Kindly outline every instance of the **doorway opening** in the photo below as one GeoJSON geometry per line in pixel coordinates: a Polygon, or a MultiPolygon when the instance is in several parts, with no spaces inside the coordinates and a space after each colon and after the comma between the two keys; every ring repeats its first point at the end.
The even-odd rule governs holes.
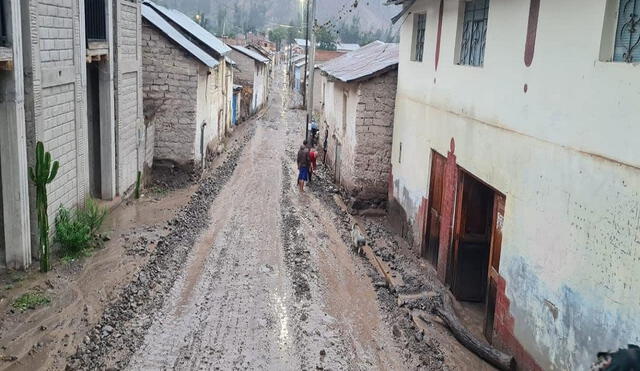
{"type": "Polygon", "coordinates": [[[430,181],[428,199],[426,227],[421,252],[422,257],[429,260],[437,268],[439,250],[441,219],[441,215],[443,203],[444,177],[445,164],[446,160],[444,156],[433,150],[432,149],[431,154],[432,163],[431,164],[430,181]]]}
{"type": "Polygon", "coordinates": [[[87,105],[88,127],[88,148],[89,170],[89,186],[91,198],[101,198],[102,193],[101,164],[101,132],[100,128],[101,124],[100,89],[100,78],[99,63],[89,63],[86,65],[87,71],[87,105]]]}
{"type": "Polygon", "coordinates": [[[469,173],[460,168],[458,179],[455,212],[453,247],[450,251],[449,264],[447,271],[447,282],[456,298],[462,303],[473,326],[490,341],[492,340],[496,293],[504,215],[505,196],[469,173]]]}

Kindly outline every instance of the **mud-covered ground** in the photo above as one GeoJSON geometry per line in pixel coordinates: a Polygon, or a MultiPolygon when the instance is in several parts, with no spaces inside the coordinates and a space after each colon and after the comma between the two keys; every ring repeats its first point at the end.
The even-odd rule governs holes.
{"type": "Polygon", "coordinates": [[[151,369],[241,369],[286,370],[327,369],[339,370],[486,369],[486,365],[460,347],[436,320],[425,328],[417,327],[412,318],[416,310],[427,312],[442,290],[423,283],[424,271],[400,251],[404,248],[380,219],[362,220],[374,251],[403,275],[407,283],[400,293],[381,284],[383,279],[367,260],[352,250],[350,240],[351,218],[333,201],[337,190],[322,170],[303,194],[297,190],[295,156],[303,136],[304,112],[293,108],[299,104],[283,84],[282,69],[277,69],[268,106],[257,118],[241,125],[205,174],[192,185],[155,182],[147,201],[121,206],[109,227],[116,231],[104,250],[79,263],[59,267],[45,280],[33,277],[27,286],[39,286],[53,298],[49,306],[22,313],[10,309],[8,297],[0,306],[8,315],[0,321],[0,355],[15,356],[0,360],[0,369],[151,369]],[[163,188],[187,187],[165,194],[163,188]]]}

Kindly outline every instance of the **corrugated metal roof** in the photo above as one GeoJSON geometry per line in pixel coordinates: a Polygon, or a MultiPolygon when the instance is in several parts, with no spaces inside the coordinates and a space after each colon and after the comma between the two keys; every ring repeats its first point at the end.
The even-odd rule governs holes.
{"type": "Polygon", "coordinates": [[[299,46],[304,47],[307,45],[307,40],[305,39],[294,39],[295,43],[299,46]]]}
{"type": "Polygon", "coordinates": [[[199,25],[189,17],[179,11],[172,9],[168,9],[151,1],[147,0],[143,3],[152,7],[161,14],[169,18],[173,22],[174,22],[187,32],[211,48],[219,54],[222,55],[228,54],[231,50],[227,45],[199,25]]]}
{"type": "Polygon", "coordinates": [[[303,59],[304,60],[299,61],[296,63],[295,64],[296,67],[301,67],[305,65],[306,63],[307,62],[303,59]]]}
{"type": "Polygon", "coordinates": [[[164,19],[155,9],[145,4],[142,8],[142,16],[156,27],[168,37],[181,46],[196,58],[209,67],[214,67],[219,65],[218,61],[199,47],[189,40],[181,33],[164,19]]]}
{"type": "Polygon", "coordinates": [[[299,56],[294,56],[292,59],[292,63],[296,63],[305,58],[305,55],[297,55],[299,56]]]}
{"type": "Polygon", "coordinates": [[[229,64],[236,67],[237,63],[227,56],[225,56],[225,61],[229,64]]]}
{"type": "Polygon", "coordinates": [[[246,55],[251,58],[257,61],[265,64],[269,62],[269,59],[256,52],[241,46],[234,45],[230,45],[231,48],[241,53],[246,55]]]}
{"type": "Polygon", "coordinates": [[[360,47],[360,45],[359,44],[349,43],[340,43],[336,44],[336,49],[340,51],[354,51],[359,49],[360,47]]]}
{"type": "Polygon", "coordinates": [[[368,77],[382,71],[397,67],[399,60],[399,48],[398,44],[389,44],[379,41],[375,41],[355,51],[344,54],[344,55],[329,61],[319,66],[320,70],[333,77],[341,81],[346,82],[354,81],[368,77]]]}

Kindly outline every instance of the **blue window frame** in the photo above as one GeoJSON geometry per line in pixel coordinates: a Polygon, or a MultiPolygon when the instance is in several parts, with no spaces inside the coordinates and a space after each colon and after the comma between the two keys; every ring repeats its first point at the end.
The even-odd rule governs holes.
{"type": "Polygon", "coordinates": [[[462,65],[482,66],[484,62],[484,57],[486,41],[486,37],[488,22],[489,0],[473,0],[464,2],[464,15],[462,27],[462,33],[460,49],[460,55],[458,63],[462,65]]]}
{"type": "Polygon", "coordinates": [[[613,60],[616,61],[629,63],[636,62],[640,62],[640,0],[620,0],[619,8],[613,60]]]}

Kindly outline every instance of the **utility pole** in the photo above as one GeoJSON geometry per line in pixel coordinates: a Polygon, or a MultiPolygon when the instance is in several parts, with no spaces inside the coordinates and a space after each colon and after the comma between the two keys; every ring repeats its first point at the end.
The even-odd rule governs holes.
{"type": "Polygon", "coordinates": [[[307,92],[306,88],[307,84],[307,73],[309,58],[309,36],[311,32],[311,26],[312,22],[310,22],[310,2],[313,0],[306,0],[306,20],[305,43],[305,65],[303,79],[303,106],[307,106],[307,92]]]}
{"type": "Polygon", "coordinates": [[[309,57],[309,61],[308,65],[310,66],[309,77],[307,101],[307,123],[305,133],[305,138],[308,139],[308,135],[309,125],[313,118],[314,87],[315,62],[316,40],[316,33],[313,28],[315,24],[316,10],[317,0],[308,0],[312,2],[312,12],[310,20],[311,20],[309,29],[310,31],[310,35],[311,51],[309,57]]]}

